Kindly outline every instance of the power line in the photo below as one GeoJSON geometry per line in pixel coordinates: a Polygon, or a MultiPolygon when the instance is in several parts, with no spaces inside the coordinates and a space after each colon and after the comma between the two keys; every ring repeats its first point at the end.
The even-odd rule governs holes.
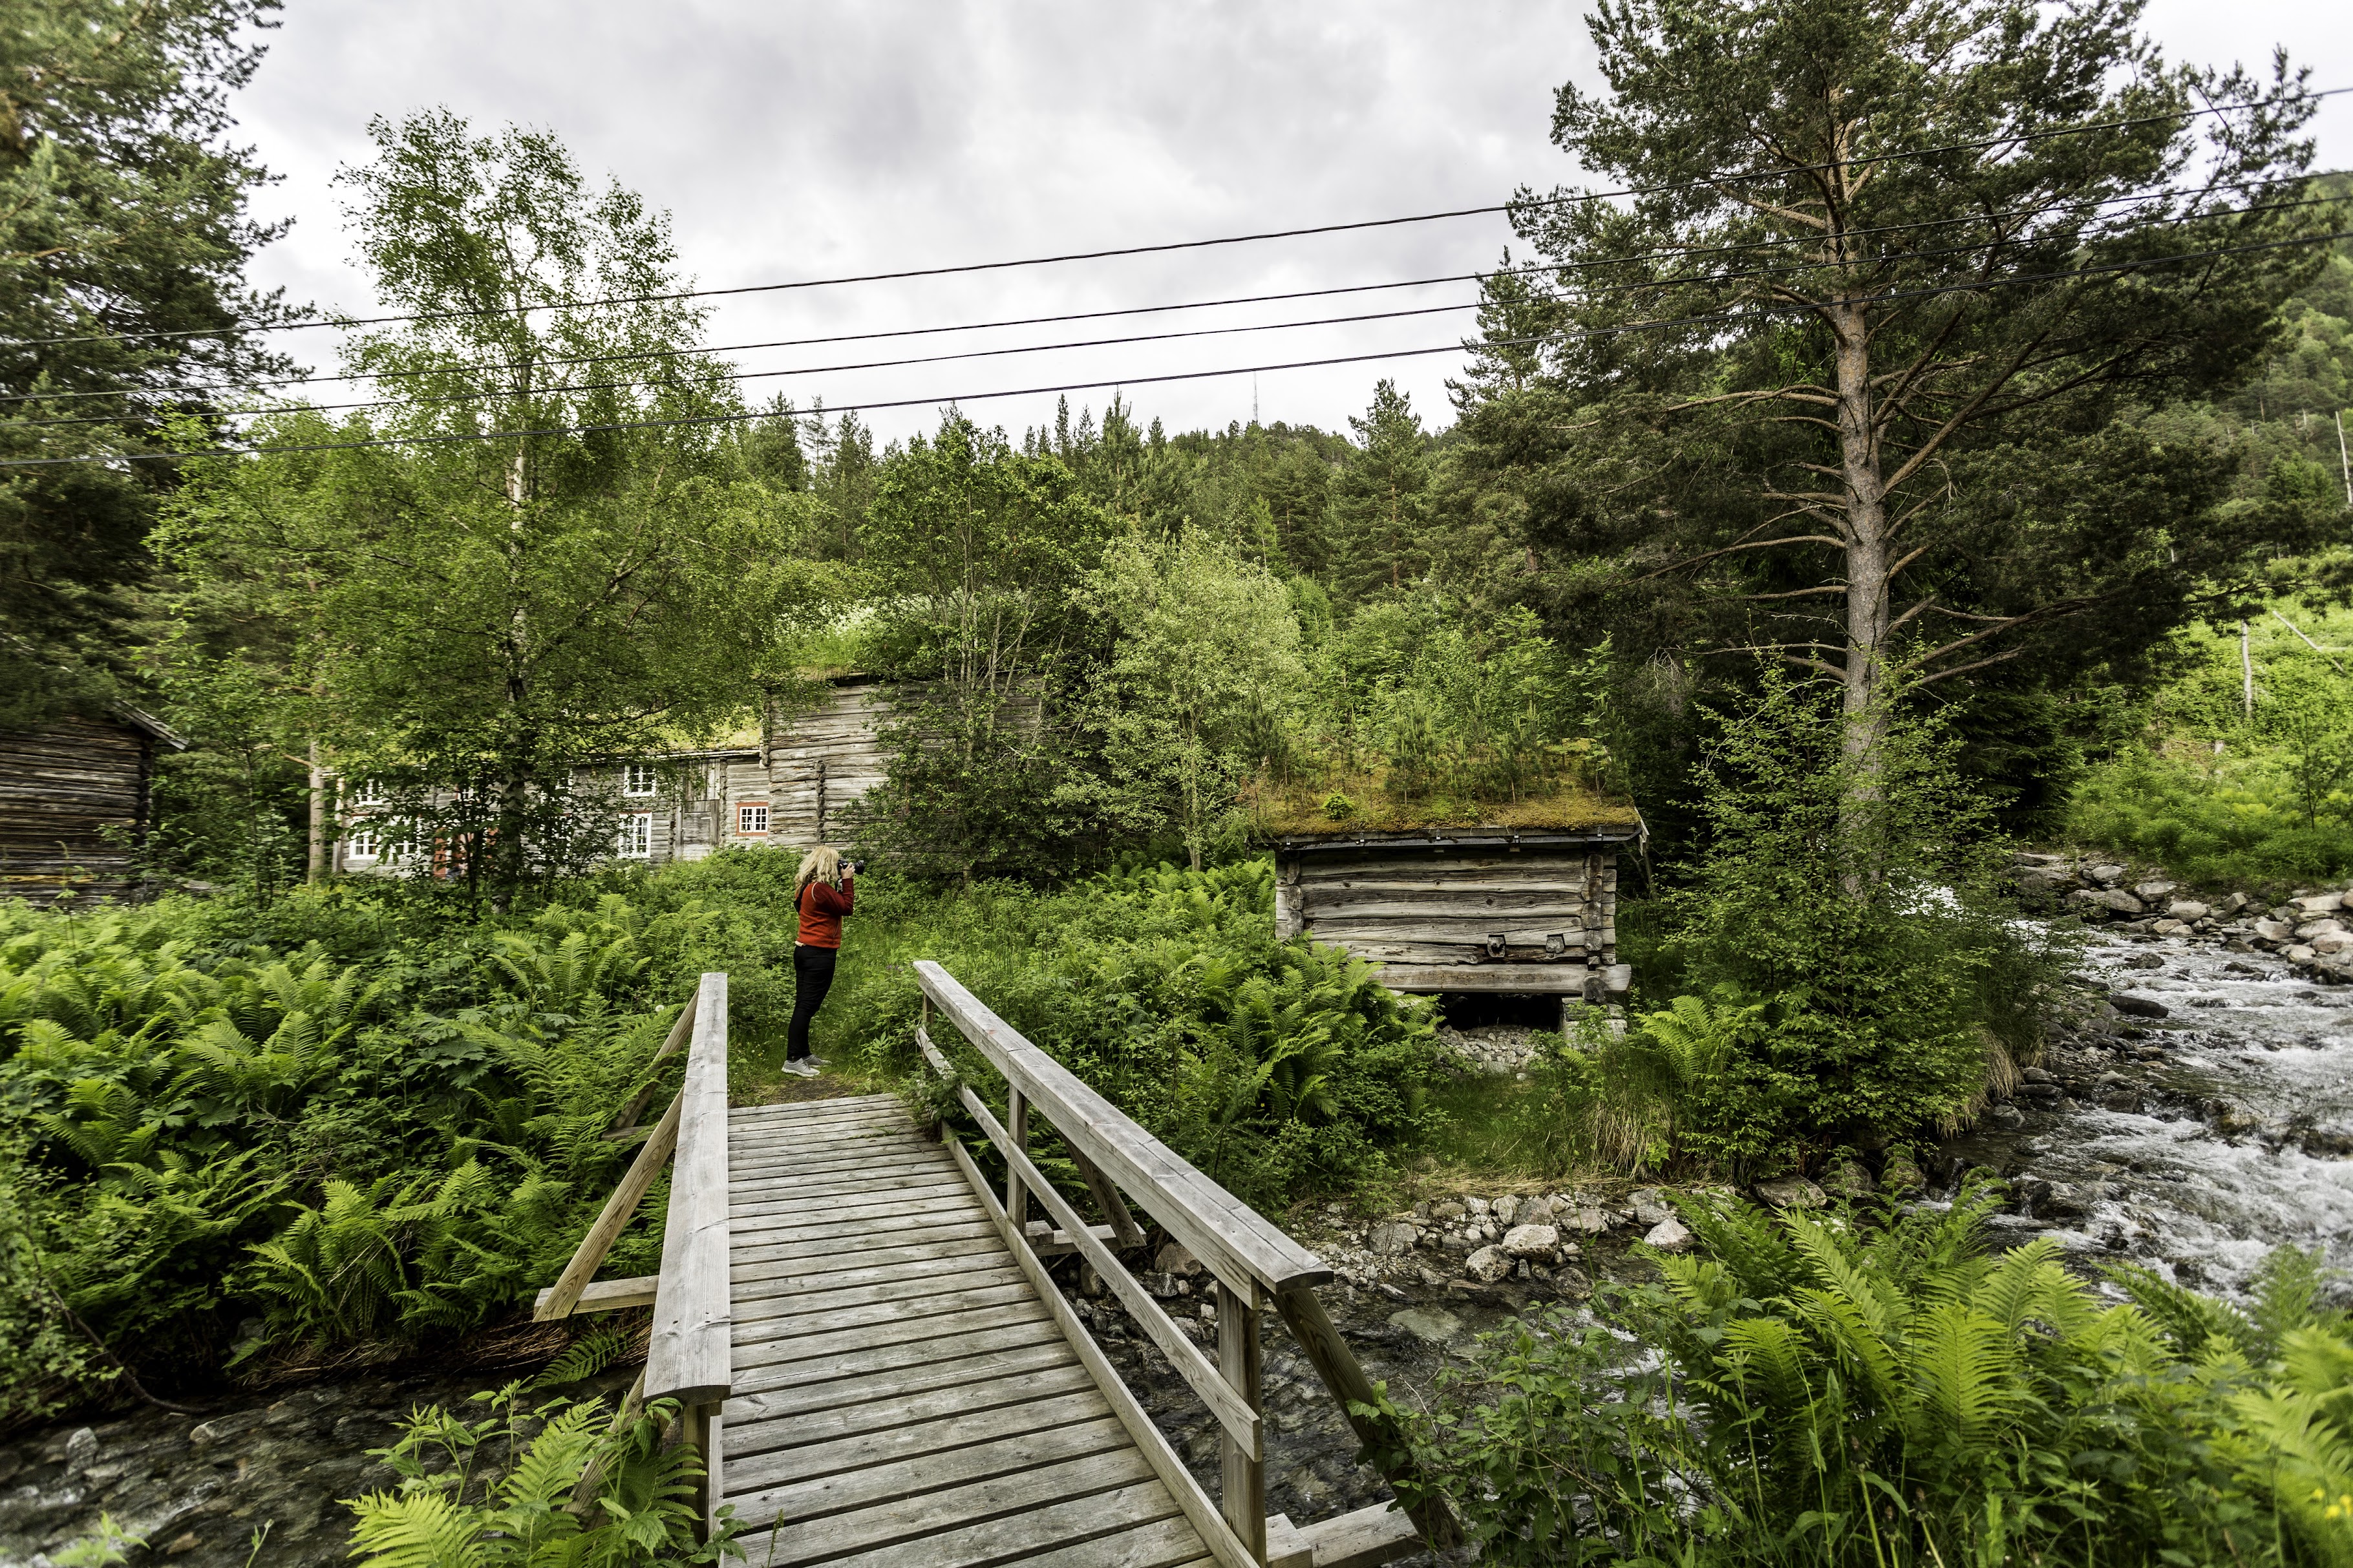
{"type": "MultiPolygon", "coordinates": [[[[1572,338],[1592,338],[1672,327],[1736,324],[1752,317],[1811,310],[1813,303],[1766,303],[1740,311],[1705,313],[1673,319],[1525,337],[1195,372],[1171,373],[1037,387],[839,405],[828,412],[849,413],[930,405],[955,406],[969,402],[1180,382],[1535,344],[1572,338]]],[[[352,441],[62,458],[0,459],[0,468],[280,455],[406,447],[429,447],[481,441],[741,424],[791,416],[758,411],[738,412],[474,433],[378,437],[352,441]]],[[[1862,304],[1969,293],[2029,283],[2141,271],[2162,264],[2274,250],[2353,237],[2353,229],[2247,246],[2228,247],[2040,274],[1846,297],[1839,303],[1862,304]]]]}
{"type": "MultiPolygon", "coordinates": [[[[1904,159],[2032,143],[2055,138],[2317,100],[2353,90],[2350,87],[2294,93],[2241,104],[2214,105],[2032,132],[2021,132],[1943,145],[1741,174],[1728,174],[1648,187],[1629,187],[1388,217],[1146,245],[819,279],[585,300],[257,326],[250,330],[274,331],[469,320],[551,310],[585,310],[617,305],[649,304],[963,274],[1173,252],[1406,226],[1509,212],[1534,206],[1571,205],[1622,197],[1640,197],[1772,181],[1834,168],[1863,168],[1904,159]]],[[[29,347],[89,342],[195,338],[229,335],[241,329],[234,327],[149,332],[101,333],[0,341],[5,346],[29,347]]]]}
{"type": "MultiPolygon", "coordinates": [[[[547,358],[533,362],[538,367],[573,366],[934,335],[1415,288],[1501,277],[1591,270],[1668,258],[1736,254],[1818,242],[1818,236],[1792,236],[1720,246],[1666,247],[1572,262],[1552,262],[1432,278],[955,325],[897,329],[805,338],[547,358]]],[[[206,397],[281,387],[468,374],[500,374],[525,367],[511,363],[299,377],[248,383],[240,387],[132,388],[0,395],[0,404],[102,397],[165,396],[175,391],[206,397]]],[[[1475,308],[1480,301],[1462,304],[1224,329],[1196,329],[1179,332],[779,372],[745,373],[724,378],[737,380],[795,374],[812,374],[1013,353],[1360,321],[1475,308]]],[[[1841,237],[1908,232],[2072,212],[2207,193],[2167,190],[2073,204],[1849,229],[1841,237]]],[[[2299,201],[2184,214],[2155,221],[2167,224],[2244,216],[2332,204],[2335,198],[2316,197],[2299,201]]],[[[1625,288],[1656,288],[1767,275],[1752,272],[1662,279],[1625,288]]],[[[1989,240],[1869,259],[1883,262],[1974,251],[1995,241],[1989,240]]],[[[2329,177],[2339,171],[2227,183],[2217,189],[2241,189],[2329,177]]],[[[639,381],[541,388],[543,394],[654,384],[639,381]]],[[[114,422],[111,416],[89,419],[57,418],[22,421],[27,426],[114,422]]],[[[331,410],[389,405],[393,400],[317,405],[331,410]]],[[[430,403],[510,395],[496,392],[414,401],[430,403]]]]}

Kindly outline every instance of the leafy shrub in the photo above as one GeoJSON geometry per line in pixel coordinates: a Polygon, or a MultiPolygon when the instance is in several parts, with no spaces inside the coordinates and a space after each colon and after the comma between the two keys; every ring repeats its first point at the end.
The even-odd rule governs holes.
{"type": "Polygon", "coordinates": [[[735,1549],[732,1520],[701,1543],[691,1499],[701,1466],[691,1448],[664,1445],[664,1429],[678,1417],[673,1403],[628,1404],[608,1418],[602,1400],[558,1397],[524,1408],[529,1396],[578,1370],[576,1354],[532,1381],[475,1395],[488,1415],[471,1420],[439,1406],[415,1411],[388,1448],[370,1450],[400,1476],[399,1489],[346,1501],[355,1518],[353,1554],[364,1568],[629,1568],[639,1563],[717,1563],[735,1549]]]}
{"type": "Polygon", "coordinates": [[[1973,1113],[1989,1081],[2040,1047],[2032,992],[2059,958],[2028,942],[1994,894],[1994,858],[1985,806],[1960,784],[1950,740],[1931,721],[1894,720],[1880,777],[1862,781],[1841,747],[1845,726],[1835,690],[1769,677],[1755,709],[1719,720],[1703,780],[1709,843],[1683,889],[1668,897],[1670,962],[1694,995],[1650,1016],[1620,1056],[1671,1108],[1677,1151],[1736,1171],[1803,1160],[1842,1143],[1877,1142],[1956,1126],[1973,1113]],[[1707,1005],[1740,1021],[1695,1057],[1683,1032],[1708,1024],[1707,1005]]]}
{"type": "Polygon", "coordinates": [[[1989,1257],[1983,1229],[1999,1191],[1978,1185],[1946,1211],[1922,1207],[1873,1223],[1860,1215],[1771,1215],[1733,1198],[1683,1204],[1701,1257],[1652,1256],[1663,1283],[1604,1291],[1591,1318],[1563,1310],[1486,1341],[1470,1371],[1442,1374],[1434,1412],[1399,1415],[1430,1488],[1450,1498],[1493,1563],[1659,1562],[1757,1564],[2163,1563],[2343,1563],[2348,1532],[2332,1516],[2353,1450],[2353,1343],[2340,1317],[2316,1310],[2308,1258],[2276,1258],[2254,1310],[2243,1312],[2126,1271],[2116,1282],[2135,1300],[2117,1302],[2061,1267],[2051,1241],[1989,1257]]]}

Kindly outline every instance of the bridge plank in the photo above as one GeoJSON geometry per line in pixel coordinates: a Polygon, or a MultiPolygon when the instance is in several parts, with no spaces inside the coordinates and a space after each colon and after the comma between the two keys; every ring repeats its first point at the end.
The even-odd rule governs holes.
{"type": "Polygon", "coordinates": [[[990,1267],[943,1271],[896,1281],[879,1281],[836,1289],[752,1297],[737,1294],[736,1323],[747,1326],[736,1342],[772,1338],[778,1332],[797,1332],[816,1319],[847,1310],[933,1301],[946,1297],[1019,1286],[1026,1279],[1016,1266],[998,1258],[990,1267]]]}
{"type": "Polygon", "coordinates": [[[785,1310],[745,1313],[737,1319],[734,1344],[739,1354],[780,1338],[821,1334],[965,1310],[1018,1304],[1035,1295],[1022,1279],[1008,1283],[937,1290],[918,1296],[881,1295],[862,1304],[819,1310],[797,1310],[795,1301],[761,1303],[765,1307],[781,1307],[785,1310]]]}
{"type": "Polygon", "coordinates": [[[812,1289],[828,1288],[815,1281],[826,1275],[932,1264],[998,1250],[1002,1245],[992,1224],[975,1227],[965,1237],[902,1246],[892,1246],[753,1264],[737,1264],[732,1273],[740,1289],[777,1281],[810,1280],[812,1289]]]}
{"type": "Polygon", "coordinates": [[[871,1189],[813,1193],[799,1191],[791,1183],[742,1189],[730,1196],[731,1217],[797,1211],[810,1213],[853,1211],[885,1202],[897,1203],[934,1200],[944,1194],[967,1193],[967,1188],[960,1176],[951,1171],[940,1176],[911,1178],[885,1193],[871,1189]]]}
{"type": "Polygon", "coordinates": [[[1017,1405],[1081,1391],[1095,1393],[1091,1375],[1073,1358],[1065,1358],[1059,1363],[983,1379],[967,1369],[952,1384],[777,1417],[730,1416],[730,1458],[833,1442],[850,1436],[1017,1405]]]}
{"type": "Polygon", "coordinates": [[[888,1402],[939,1388],[1017,1372],[1078,1363],[1055,1326],[1041,1321],[970,1337],[971,1343],[989,1346],[970,1355],[955,1354],[964,1346],[942,1346],[935,1341],[913,1347],[901,1364],[889,1364],[879,1358],[838,1378],[797,1380],[787,1386],[743,1394],[729,1402],[730,1417],[753,1421],[838,1409],[849,1410],[870,1402],[888,1402]]]}
{"type": "Polygon", "coordinates": [[[1059,1327],[1048,1314],[1006,1321],[1001,1314],[991,1317],[999,1326],[989,1329],[961,1319],[935,1320],[923,1327],[930,1331],[859,1347],[849,1346],[818,1363],[777,1361],[762,1366],[737,1368],[735,1386],[740,1395],[754,1395],[872,1377],[886,1371],[941,1364],[962,1351],[975,1353],[1065,1342],[1059,1327]]]}
{"type": "Polygon", "coordinates": [[[1012,1440],[732,1497],[739,1517],[782,1522],[771,1564],[827,1561],[855,1550],[909,1542],[946,1530],[1150,1480],[1152,1473],[1113,1417],[1012,1440]]]}
{"type": "MultiPolygon", "coordinates": [[[[1019,1557],[1021,1568],[1214,1568],[1214,1560],[1204,1554],[1198,1536],[1181,1517],[1174,1517],[1173,1502],[1168,1515],[1117,1532],[1019,1557]]],[[[1145,1494],[1133,1500],[1138,1519],[1144,1517],[1160,1500],[1150,1496],[1147,1489],[1134,1489],[1145,1494]]],[[[1119,1500],[1127,1501],[1124,1494],[1113,1494],[1119,1500]]],[[[1110,1500],[1096,1500],[1099,1508],[1110,1500]]]]}
{"type": "MultiPolygon", "coordinates": [[[[1010,1562],[1030,1564],[1041,1559],[1096,1567],[1135,1561],[1132,1556],[1113,1556],[1113,1544],[1125,1532],[1117,1526],[1130,1520],[1152,1520],[1155,1510],[1173,1507],[1165,1489],[1154,1480],[1088,1498],[1062,1500],[879,1551],[835,1560],[828,1568],[971,1568],[1010,1562]]],[[[1165,1542],[1147,1542],[1144,1562],[1166,1561],[1165,1542]]]]}
{"type": "Polygon", "coordinates": [[[823,1162],[789,1162],[758,1163],[738,1160],[745,1181],[755,1183],[837,1177],[847,1174],[862,1175],[878,1182],[888,1174],[921,1174],[938,1169],[939,1160],[935,1150],[921,1153],[883,1152],[823,1162]]]}
{"type": "Polygon", "coordinates": [[[1033,1299],[931,1312],[907,1310],[882,1325],[860,1324],[822,1333],[783,1337],[744,1345],[734,1355],[736,1368],[746,1371],[789,1363],[822,1362],[840,1352],[859,1351],[912,1337],[937,1339],[969,1330],[1030,1321],[1047,1310],[1033,1299]]]}
{"type": "Polygon", "coordinates": [[[1020,1278],[1018,1268],[991,1249],[873,1269],[851,1269],[815,1275],[795,1275],[775,1279],[734,1282],[733,1299],[739,1304],[788,1300],[814,1305],[815,1301],[848,1305],[861,1300],[902,1296],[910,1290],[955,1279],[954,1289],[1002,1279],[1020,1278]]]}
{"type": "MultiPolygon", "coordinates": [[[[892,1247],[950,1242],[967,1238],[995,1227],[985,1221],[976,1223],[962,1216],[947,1216],[928,1226],[892,1231],[886,1238],[892,1247]]],[[[787,1237],[768,1245],[754,1246],[747,1242],[739,1242],[733,1265],[739,1269],[751,1265],[781,1262],[795,1267],[811,1260],[807,1241],[787,1237]]],[[[846,1249],[839,1256],[853,1258],[860,1255],[846,1249]]]]}
{"type": "Polygon", "coordinates": [[[900,1204],[886,1202],[849,1217],[798,1219],[791,1215],[755,1215],[733,1226],[744,1247],[754,1249],[793,1243],[828,1242],[854,1245],[860,1237],[872,1235],[927,1229],[944,1223],[967,1223],[973,1215],[983,1213],[968,1191],[956,1199],[900,1204]]]}
{"type": "Polygon", "coordinates": [[[1084,1388],[991,1409],[963,1413],[749,1455],[728,1467],[729,1485],[742,1488],[766,1489],[988,1444],[1008,1443],[1033,1433],[1079,1422],[1109,1418],[1111,1409],[1089,1381],[1084,1388]]]}

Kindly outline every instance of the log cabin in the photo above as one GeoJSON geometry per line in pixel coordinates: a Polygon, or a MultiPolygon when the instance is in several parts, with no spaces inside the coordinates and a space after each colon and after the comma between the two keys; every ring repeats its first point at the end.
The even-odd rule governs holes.
{"type": "Polygon", "coordinates": [[[104,900],[135,898],[143,888],[141,854],[153,822],[153,783],[160,752],[185,750],[187,743],[162,722],[127,704],[92,712],[65,715],[32,729],[0,734],[0,895],[77,907],[104,900]]]}
{"type": "Polygon", "coordinates": [[[1622,1001],[1632,970],[1617,960],[1617,866],[1621,847],[1640,837],[1637,826],[1610,824],[1550,831],[1480,827],[1286,837],[1275,840],[1277,937],[1306,935],[1381,965],[1382,983],[1400,992],[1554,995],[1590,1003],[1622,1001]]]}

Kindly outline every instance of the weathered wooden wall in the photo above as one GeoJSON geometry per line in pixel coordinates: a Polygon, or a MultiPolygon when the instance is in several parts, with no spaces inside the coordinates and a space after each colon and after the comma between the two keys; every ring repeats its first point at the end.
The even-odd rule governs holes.
{"type": "Polygon", "coordinates": [[[847,808],[882,781],[888,763],[875,732],[889,717],[892,709],[880,682],[837,683],[813,710],[774,727],[763,759],[771,811],[770,837],[778,842],[805,846],[843,840],[847,808]]]}
{"type": "Polygon", "coordinates": [[[147,826],[154,741],[133,725],[109,718],[66,717],[30,731],[0,734],[0,894],[50,902],[58,888],[71,889],[76,904],[137,891],[136,856],[147,826]]]}
{"type": "Polygon", "coordinates": [[[1306,933],[1387,966],[1383,979],[1399,990],[1585,992],[1616,965],[1617,844],[1599,840],[1546,844],[1451,844],[1398,837],[1339,846],[1284,847],[1277,850],[1277,935],[1306,933]]]}

